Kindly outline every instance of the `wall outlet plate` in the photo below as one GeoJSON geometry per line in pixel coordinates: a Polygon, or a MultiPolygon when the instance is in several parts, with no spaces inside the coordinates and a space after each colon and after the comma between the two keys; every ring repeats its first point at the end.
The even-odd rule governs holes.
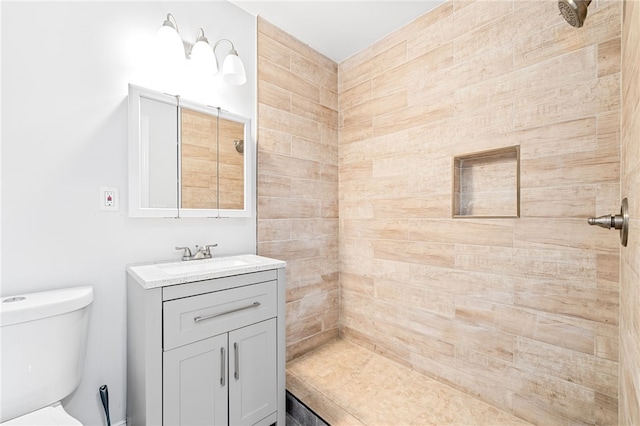
{"type": "Polygon", "coordinates": [[[99,205],[101,211],[119,211],[119,192],[117,187],[99,187],[99,205]]]}

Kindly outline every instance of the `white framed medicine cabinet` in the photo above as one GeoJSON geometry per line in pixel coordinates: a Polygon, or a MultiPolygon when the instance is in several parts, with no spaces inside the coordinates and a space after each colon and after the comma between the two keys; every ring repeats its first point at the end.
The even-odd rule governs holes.
{"type": "Polygon", "coordinates": [[[253,156],[251,138],[251,120],[219,108],[191,101],[180,96],[167,94],[130,84],[128,100],[129,108],[128,126],[129,150],[129,217],[159,217],[174,218],[197,217],[251,217],[251,160],[253,156]]]}

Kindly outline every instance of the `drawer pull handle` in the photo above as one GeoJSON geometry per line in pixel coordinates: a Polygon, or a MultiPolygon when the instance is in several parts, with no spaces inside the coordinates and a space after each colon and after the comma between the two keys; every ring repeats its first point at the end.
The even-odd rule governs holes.
{"type": "Polygon", "coordinates": [[[225,385],[225,378],[226,374],[225,367],[226,356],[224,347],[220,347],[221,353],[221,372],[220,383],[223,388],[225,385]]]}
{"type": "Polygon", "coordinates": [[[199,316],[194,318],[194,322],[197,323],[201,321],[202,321],[214,318],[236,312],[248,309],[259,307],[262,304],[259,302],[255,302],[252,304],[237,308],[220,313],[204,316],[199,316]]]}
{"type": "Polygon", "coordinates": [[[234,342],[234,350],[235,366],[234,377],[237,381],[239,378],[239,346],[237,342],[234,342]]]}

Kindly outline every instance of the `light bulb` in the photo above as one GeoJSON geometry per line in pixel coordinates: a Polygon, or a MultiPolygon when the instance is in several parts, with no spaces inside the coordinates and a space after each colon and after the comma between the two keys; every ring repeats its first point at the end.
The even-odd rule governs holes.
{"type": "Polygon", "coordinates": [[[244,66],[236,51],[232,49],[226,57],[223,63],[222,69],[222,73],[223,79],[227,84],[234,85],[241,85],[245,84],[247,80],[244,66]]]}
{"type": "Polygon", "coordinates": [[[177,65],[185,61],[184,47],[177,29],[177,25],[171,14],[168,14],[166,19],[156,34],[156,43],[158,51],[158,56],[161,61],[169,65],[177,65]],[[174,22],[170,22],[172,18],[174,22]]]}
{"type": "Polygon", "coordinates": [[[208,74],[216,74],[218,71],[217,61],[213,51],[206,38],[202,29],[198,29],[198,38],[191,51],[190,58],[194,66],[201,71],[208,74]]]}

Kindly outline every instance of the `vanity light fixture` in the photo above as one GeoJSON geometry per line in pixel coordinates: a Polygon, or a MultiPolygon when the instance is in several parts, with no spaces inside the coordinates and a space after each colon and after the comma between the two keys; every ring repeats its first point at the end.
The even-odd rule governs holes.
{"type": "Polygon", "coordinates": [[[180,63],[185,60],[185,53],[183,44],[180,36],[178,30],[177,22],[171,13],[168,13],[166,18],[162,25],[156,34],[156,41],[162,52],[160,52],[167,62],[180,63]]]}
{"type": "Polygon", "coordinates": [[[185,45],[180,37],[176,20],[171,13],[168,13],[166,18],[156,35],[156,41],[161,50],[159,53],[166,63],[173,65],[183,63],[187,56],[196,67],[204,71],[213,75],[218,73],[219,69],[217,59],[215,55],[216,48],[223,42],[228,42],[231,46],[222,64],[222,78],[227,84],[234,85],[243,85],[247,81],[245,69],[242,61],[239,57],[233,43],[228,39],[222,39],[216,42],[212,49],[202,27],[197,29],[196,40],[194,44],[186,43],[192,47],[186,56],[185,51],[185,45]]]}
{"type": "Polygon", "coordinates": [[[245,69],[242,60],[239,58],[238,53],[235,49],[233,43],[227,39],[221,39],[215,43],[213,50],[215,55],[215,50],[222,42],[226,41],[231,44],[231,48],[225,58],[222,65],[222,75],[223,79],[227,84],[234,85],[243,85],[247,81],[245,69]]]}
{"type": "Polygon", "coordinates": [[[218,73],[218,67],[216,58],[207,38],[205,37],[203,28],[198,28],[196,36],[196,41],[191,50],[190,59],[197,67],[207,73],[214,75],[218,73]]]}

